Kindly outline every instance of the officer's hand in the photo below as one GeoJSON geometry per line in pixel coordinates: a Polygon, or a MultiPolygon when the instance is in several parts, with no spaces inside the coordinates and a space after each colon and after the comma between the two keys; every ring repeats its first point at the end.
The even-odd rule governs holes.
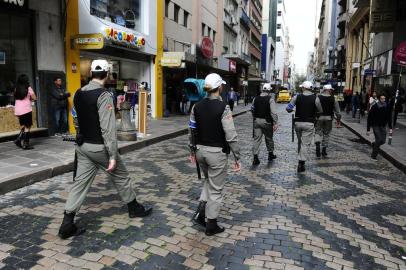
{"type": "Polygon", "coordinates": [[[234,166],[233,164],[232,171],[235,172],[239,172],[241,169],[241,163],[239,161],[235,161],[234,166]]]}
{"type": "Polygon", "coordinates": [[[278,125],[276,124],[273,125],[273,130],[274,132],[277,131],[278,127],[278,125]]]}
{"type": "Polygon", "coordinates": [[[194,154],[190,154],[189,159],[192,164],[196,164],[196,156],[194,154]]]}
{"type": "Polygon", "coordinates": [[[109,161],[109,165],[106,171],[108,172],[112,172],[116,167],[116,160],[113,159],[109,161]]]}

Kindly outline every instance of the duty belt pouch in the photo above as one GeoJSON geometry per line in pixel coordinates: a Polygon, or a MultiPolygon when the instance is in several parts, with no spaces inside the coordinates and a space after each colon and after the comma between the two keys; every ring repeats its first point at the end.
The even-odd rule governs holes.
{"type": "Polygon", "coordinates": [[[76,141],[77,145],[81,146],[84,142],[84,138],[82,134],[77,134],[76,137],[76,141]]]}

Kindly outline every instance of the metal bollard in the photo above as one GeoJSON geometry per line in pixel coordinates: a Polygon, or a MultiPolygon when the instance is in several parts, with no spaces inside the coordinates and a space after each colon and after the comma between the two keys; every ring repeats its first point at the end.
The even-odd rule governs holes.
{"type": "Polygon", "coordinates": [[[131,106],[130,102],[126,101],[125,101],[120,104],[120,110],[119,110],[121,117],[121,124],[118,129],[117,132],[117,136],[118,140],[125,141],[136,141],[137,139],[137,133],[134,125],[131,121],[131,106]]]}

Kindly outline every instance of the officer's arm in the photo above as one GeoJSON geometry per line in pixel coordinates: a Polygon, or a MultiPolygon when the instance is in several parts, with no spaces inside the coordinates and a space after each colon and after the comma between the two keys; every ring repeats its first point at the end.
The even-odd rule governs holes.
{"type": "Polygon", "coordinates": [[[323,112],[322,106],[319,98],[317,97],[316,96],[315,105],[317,109],[318,115],[321,115],[323,112]]]}
{"type": "Polygon", "coordinates": [[[190,150],[193,151],[192,148],[196,143],[196,135],[197,127],[194,112],[194,107],[195,109],[194,105],[191,110],[191,112],[189,120],[189,142],[190,150]]]}
{"type": "Polygon", "coordinates": [[[104,144],[107,149],[110,159],[111,160],[116,160],[118,151],[117,139],[116,128],[116,122],[114,106],[113,99],[111,93],[106,91],[101,94],[98,100],[97,104],[101,130],[103,139],[104,139],[104,144]]]}
{"type": "Polygon", "coordinates": [[[233,152],[236,160],[240,160],[240,148],[238,142],[238,136],[236,131],[235,128],[233,120],[232,113],[228,105],[227,105],[223,113],[222,118],[222,123],[223,129],[225,133],[226,140],[230,147],[232,152],[233,152]]]}
{"type": "Polygon", "coordinates": [[[273,98],[271,98],[270,101],[270,108],[271,116],[273,120],[273,124],[275,125],[278,124],[278,116],[276,112],[276,107],[275,102],[273,98]]]}
{"type": "Polygon", "coordinates": [[[341,116],[339,104],[337,100],[335,100],[334,105],[334,112],[338,121],[342,120],[341,119],[341,116]]]}
{"type": "Polygon", "coordinates": [[[296,104],[297,95],[295,95],[288,104],[286,108],[286,111],[289,113],[293,112],[293,110],[296,104]]]}
{"type": "Polygon", "coordinates": [[[252,115],[254,115],[255,107],[254,103],[255,105],[255,97],[252,101],[251,110],[250,108],[252,115]]]}
{"type": "MultiPolygon", "coordinates": [[[[73,103],[71,111],[72,119],[73,117],[73,122],[76,132],[76,134],[79,134],[80,133],[79,124],[77,117],[76,109],[74,103],[73,103]]],[[[73,99],[74,101],[74,98],[73,99]]]]}

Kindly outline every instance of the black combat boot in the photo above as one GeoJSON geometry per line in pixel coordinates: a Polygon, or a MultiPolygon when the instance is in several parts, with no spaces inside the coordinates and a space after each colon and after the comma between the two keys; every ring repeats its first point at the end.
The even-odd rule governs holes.
{"type": "Polygon", "coordinates": [[[326,147],[323,147],[322,150],[322,155],[323,157],[327,157],[326,147]]]}
{"type": "Polygon", "coordinates": [[[206,227],[205,214],[205,212],[206,202],[202,201],[199,204],[197,209],[192,218],[192,222],[193,222],[196,224],[200,225],[204,227],[206,227]]]}
{"type": "Polygon", "coordinates": [[[260,164],[259,157],[258,159],[258,155],[254,155],[253,166],[256,166],[260,164]]]}
{"type": "Polygon", "coordinates": [[[74,221],[75,213],[68,213],[64,212],[64,217],[58,233],[59,237],[62,239],[66,239],[72,236],[77,236],[84,233],[86,229],[82,228],[78,228],[74,223],[74,221]]]}
{"type": "Polygon", "coordinates": [[[320,146],[320,142],[316,142],[316,155],[319,159],[321,157],[320,146]]]}
{"type": "Polygon", "coordinates": [[[127,204],[128,208],[129,216],[130,218],[141,217],[145,217],[151,214],[152,212],[152,208],[150,208],[146,210],[144,206],[140,204],[134,198],[134,200],[127,204]]]}
{"type": "Polygon", "coordinates": [[[297,172],[301,173],[299,172],[304,172],[305,170],[305,161],[299,161],[297,169],[297,172]]]}
{"type": "Polygon", "coordinates": [[[216,234],[221,233],[225,231],[225,228],[223,227],[218,226],[217,221],[217,219],[208,219],[207,221],[205,234],[208,236],[211,236],[216,234]]]}
{"type": "Polygon", "coordinates": [[[22,146],[23,150],[28,150],[35,149],[31,146],[30,146],[29,140],[30,142],[30,132],[23,132],[22,137],[23,142],[22,146]]]}
{"type": "Polygon", "coordinates": [[[20,131],[20,132],[17,137],[14,141],[14,142],[16,145],[17,146],[21,148],[22,146],[21,142],[23,137],[24,132],[24,128],[23,127],[20,131]]]}
{"type": "Polygon", "coordinates": [[[274,159],[276,159],[276,154],[275,156],[273,152],[269,152],[268,155],[268,161],[270,161],[274,159]]]}

